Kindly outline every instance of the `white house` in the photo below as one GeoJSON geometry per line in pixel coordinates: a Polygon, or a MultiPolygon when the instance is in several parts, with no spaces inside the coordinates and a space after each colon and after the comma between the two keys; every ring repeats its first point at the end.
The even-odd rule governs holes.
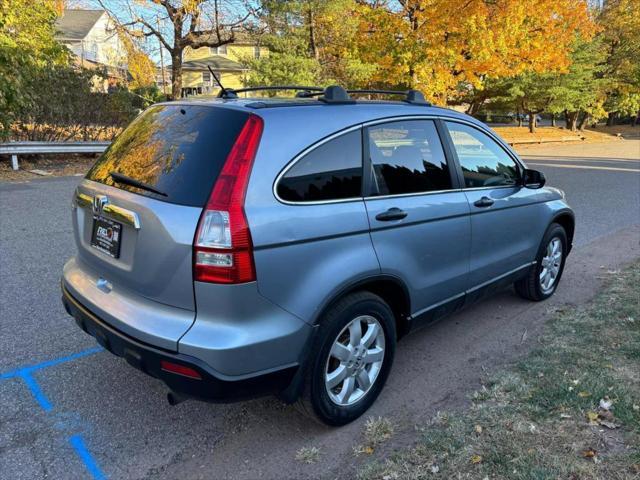
{"type": "Polygon", "coordinates": [[[126,51],[116,29],[113,21],[104,10],[65,9],[56,22],[56,39],[68,47],[75,56],[79,64],[86,68],[94,69],[106,67],[109,77],[122,78],[126,75],[126,51]]]}

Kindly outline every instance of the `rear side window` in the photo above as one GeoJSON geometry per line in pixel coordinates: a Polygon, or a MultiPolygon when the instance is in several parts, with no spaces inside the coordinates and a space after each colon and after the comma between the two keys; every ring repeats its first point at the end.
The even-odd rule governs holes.
{"type": "Polygon", "coordinates": [[[451,189],[452,185],[448,167],[442,147],[434,122],[429,120],[418,120],[388,123],[374,126],[369,128],[369,149],[373,172],[373,179],[379,195],[391,195],[416,193],[451,189]]]}
{"type": "Polygon", "coordinates": [[[161,200],[184,205],[202,207],[206,202],[216,179],[236,138],[248,117],[246,113],[229,109],[204,106],[170,105],[158,105],[150,108],[133,121],[116,139],[88,172],[87,179],[161,200]],[[167,195],[162,195],[126,184],[115,182],[111,176],[112,171],[121,174],[148,185],[167,195]]]}
{"type": "Polygon", "coordinates": [[[362,160],[361,131],[357,130],[337,137],[319,146],[297,161],[285,174],[280,180],[277,186],[278,196],[284,201],[304,202],[337,200],[361,197],[362,181],[362,160]]]}
{"type": "Polygon", "coordinates": [[[451,138],[463,172],[465,187],[470,188],[497,186],[509,186],[516,185],[518,180],[518,168],[516,162],[489,136],[474,128],[463,124],[452,122],[446,122],[451,138]]]}

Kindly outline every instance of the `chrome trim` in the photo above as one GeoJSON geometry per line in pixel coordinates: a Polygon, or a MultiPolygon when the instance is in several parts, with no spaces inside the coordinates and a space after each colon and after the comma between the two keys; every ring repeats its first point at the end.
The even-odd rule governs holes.
{"type": "Polygon", "coordinates": [[[375,196],[370,196],[364,197],[364,200],[372,200],[381,199],[396,198],[418,196],[425,196],[438,194],[453,193],[459,193],[463,191],[462,189],[449,189],[445,190],[439,190],[423,192],[419,192],[400,194],[394,194],[375,196]]]}
{"type": "MultiPolygon", "coordinates": [[[[141,225],[138,214],[130,210],[109,203],[105,203],[102,207],[100,214],[109,217],[114,220],[121,222],[130,226],[137,230],[140,229],[141,225]]],[[[94,197],[80,192],[76,192],[76,202],[77,206],[90,209],[93,214],[93,207],[94,197]]]]}
{"type": "Polygon", "coordinates": [[[514,273],[537,263],[535,260],[534,261],[526,263],[518,267],[471,288],[461,293],[454,295],[443,300],[411,314],[412,319],[449,302],[474,292],[475,291],[497,281],[514,273]]]}
{"type": "Polygon", "coordinates": [[[526,263],[518,267],[487,281],[480,284],[470,289],[465,292],[467,294],[471,293],[492,283],[512,274],[522,269],[530,267],[532,265],[536,264],[536,260],[526,263]]]}
{"type": "Polygon", "coordinates": [[[514,184],[512,185],[501,185],[495,186],[477,187],[464,188],[460,190],[462,191],[476,191],[494,189],[515,188],[524,188],[520,185],[514,184]]]}

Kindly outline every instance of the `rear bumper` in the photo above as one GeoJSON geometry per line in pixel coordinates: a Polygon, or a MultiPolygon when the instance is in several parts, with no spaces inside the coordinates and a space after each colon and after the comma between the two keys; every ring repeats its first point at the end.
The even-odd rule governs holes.
{"type": "Polygon", "coordinates": [[[132,366],[145,373],[163,381],[171,391],[185,396],[213,402],[227,402],[278,393],[284,390],[291,382],[299,367],[295,366],[268,372],[264,372],[254,376],[233,380],[228,377],[222,378],[204,362],[192,356],[168,351],[141,342],[112,327],[92,313],[74,298],[63,285],[62,290],[62,300],[66,310],[75,320],[81,329],[95,338],[102,347],[117,356],[122,357],[132,366]],[[188,367],[199,373],[201,379],[196,379],[163,370],[161,366],[162,360],[188,367]]]}

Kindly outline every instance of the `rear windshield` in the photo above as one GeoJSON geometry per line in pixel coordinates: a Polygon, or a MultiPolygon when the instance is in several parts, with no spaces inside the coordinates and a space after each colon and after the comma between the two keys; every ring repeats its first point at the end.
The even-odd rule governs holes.
{"type": "Polygon", "coordinates": [[[98,182],[171,203],[201,207],[205,205],[214,183],[235,140],[247,118],[246,112],[208,106],[158,105],[150,108],[133,121],[116,139],[88,172],[86,178],[98,182]],[[112,171],[124,175],[149,186],[165,195],[115,181],[111,176],[112,171]]]}

